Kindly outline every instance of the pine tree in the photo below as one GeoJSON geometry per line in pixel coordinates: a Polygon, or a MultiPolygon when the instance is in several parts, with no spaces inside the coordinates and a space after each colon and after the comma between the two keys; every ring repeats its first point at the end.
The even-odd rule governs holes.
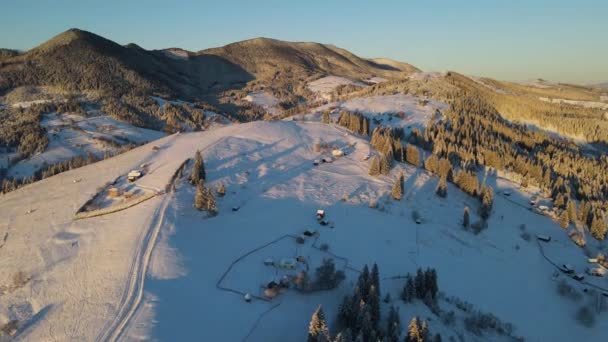
{"type": "Polygon", "coordinates": [[[437,156],[433,154],[431,154],[427,159],[425,162],[425,168],[429,171],[433,173],[437,173],[438,169],[438,164],[439,162],[437,156]]]}
{"type": "Polygon", "coordinates": [[[220,183],[217,190],[217,193],[219,197],[223,197],[225,194],[225,187],[223,183],[220,183]]]}
{"type": "Polygon", "coordinates": [[[308,342],[327,342],[331,341],[328,328],[322,306],[319,306],[313,314],[309,325],[308,338],[308,342]]]}
{"type": "Polygon", "coordinates": [[[577,211],[576,204],[574,200],[570,200],[568,203],[568,207],[567,207],[569,219],[570,219],[570,223],[575,223],[577,216],[577,211]]]}
{"type": "Polygon", "coordinates": [[[420,323],[419,331],[420,333],[420,339],[418,339],[422,342],[427,341],[428,333],[428,325],[426,321],[427,320],[422,320],[422,323],[420,323]]]}
{"type": "Polygon", "coordinates": [[[420,327],[418,322],[418,318],[417,317],[413,317],[410,322],[408,326],[408,329],[406,338],[406,342],[417,342],[421,341],[420,327]]]}
{"type": "Polygon", "coordinates": [[[401,328],[400,325],[400,318],[398,313],[394,306],[391,306],[387,319],[387,327],[386,332],[387,342],[399,342],[399,336],[401,328]]]}
{"type": "Polygon", "coordinates": [[[197,185],[195,196],[194,206],[199,210],[203,210],[205,206],[206,199],[205,196],[206,194],[203,182],[204,181],[200,180],[199,181],[197,185]]]}
{"type": "Polygon", "coordinates": [[[403,300],[408,303],[412,302],[412,301],[416,295],[416,291],[414,281],[411,275],[408,273],[406,277],[406,281],[401,295],[402,300],[403,300]]]}
{"type": "Polygon", "coordinates": [[[372,285],[376,288],[378,296],[379,298],[381,295],[380,286],[380,282],[379,269],[377,263],[374,263],[370,274],[370,278],[372,285]]]}
{"type": "Polygon", "coordinates": [[[388,153],[382,155],[380,161],[380,173],[383,175],[388,175],[390,171],[392,164],[393,156],[392,152],[389,151],[388,153]]]}
{"type": "Polygon", "coordinates": [[[419,166],[420,161],[419,152],[417,148],[413,145],[409,144],[406,147],[406,161],[411,164],[417,166],[419,166]]]}
{"type": "Polygon", "coordinates": [[[414,283],[416,292],[416,297],[422,299],[426,293],[427,288],[426,287],[425,281],[424,274],[421,268],[419,268],[414,279],[414,283]]]}
{"type": "Polygon", "coordinates": [[[376,285],[371,285],[370,290],[368,296],[368,302],[369,308],[370,318],[374,326],[376,326],[380,319],[380,297],[378,291],[375,286],[376,285]]]}
{"type": "Polygon", "coordinates": [[[392,198],[397,201],[401,199],[402,197],[403,181],[401,177],[398,177],[395,182],[392,189],[391,194],[392,198]]]}
{"type": "Polygon", "coordinates": [[[374,156],[371,161],[371,163],[369,171],[369,175],[374,176],[376,176],[380,174],[380,162],[377,156],[374,156]]]}
{"type": "Polygon", "coordinates": [[[443,177],[441,177],[436,190],[436,194],[441,197],[444,198],[447,196],[447,186],[446,179],[443,177]]]}
{"type": "Polygon", "coordinates": [[[322,122],[325,124],[329,124],[330,122],[330,118],[329,113],[328,111],[324,111],[322,115],[322,122]]]}
{"type": "Polygon", "coordinates": [[[466,207],[464,208],[463,217],[463,221],[462,223],[464,228],[467,228],[469,226],[470,220],[469,215],[469,211],[468,207],[466,207]]]}
{"type": "Polygon", "coordinates": [[[597,215],[593,215],[592,221],[590,228],[591,234],[598,240],[602,240],[605,238],[606,232],[606,225],[604,221],[601,216],[596,214],[597,215]]]}
{"type": "Polygon", "coordinates": [[[216,203],[213,194],[210,189],[206,189],[204,188],[205,192],[204,196],[205,198],[204,209],[208,211],[211,215],[216,215],[218,211],[216,203]]]}
{"type": "Polygon", "coordinates": [[[206,180],[206,174],[204,162],[201,154],[200,150],[197,150],[195,154],[194,165],[193,163],[192,172],[190,178],[190,180],[192,184],[198,184],[199,180],[206,180]]]}
{"type": "Polygon", "coordinates": [[[562,211],[559,217],[559,223],[561,227],[565,229],[568,228],[570,221],[567,210],[562,210],[562,211]]]}

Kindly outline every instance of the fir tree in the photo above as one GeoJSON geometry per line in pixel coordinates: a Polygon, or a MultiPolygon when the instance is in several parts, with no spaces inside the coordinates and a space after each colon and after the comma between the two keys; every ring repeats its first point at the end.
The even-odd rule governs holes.
{"type": "Polygon", "coordinates": [[[319,306],[313,314],[309,325],[308,338],[308,342],[327,342],[331,341],[328,328],[322,306],[319,306]]]}
{"type": "Polygon", "coordinates": [[[413,317],[410,322],[408,326],[407,335],[405,341],[408,342],[417,342],[422,341],[421,339],[420,326],[417,317],[413,317]]]}
{"type": "Polygon", "coordinates": [[[436,194],[441,197],[444,198],[447,196],[447,188],[446,179],[443,177],[441,177],[436,190],[436,194]]]}
{"type": "Polygon", "coordinates": [[[206,180],[206,173],[203,159],[200,150],[197,150],[195,156],[194,163],[192,168],[192,172],[190,178],[191,183],[194,184],[198,184],[199,180],[206,180]]]}
{"type": "Polygon", "coordinates": [[[203,210],[205,208],[206,200],[205,196],[206,194],[205,188],[202,180],[199,180],[198,184],[197,185],[195,196],[194,206],[199,210],[203,210]]]}
{"type": "Polygon", "coordinates": [[[403,182],[403,178],[402,177],[398,177],[395,182],[392,189],[391,194],[392,198],[395,200],[400,200],[402,197],[403,182]]]}
{"type": "Polygon", "coordinates": [[[424,274],[421,268],[419,268],[414,279],[415,290],[416,292],[416,297],[421,299],[424,298],[427,289],[426,288],[424,274]]]}
{"type": "Polygon", "coordinates": [[[419,152],[417,148],[413,145],[408,144],[406,147],[406,161],[411,164],[417,166],[419,166],[420,162],[419,152]]]}
{"type": "Polygon", "coordinates": [[[602,240],[605,238],[606,232],[606,225],[604,221],[600,216],[596,214],[597,215],[593,215],[592,222],[590,228],[591,234],[598,240],[602,240]]]}
{"type": "Polygon", "coordinates": [[[223,197],[225,194],[225,187],[223,183],[220,183],[217,190],[217,193],[219,197],[223,197]]]}
{"type": "Polygon", "coordinates": [[[465,207],[464,210],[463,215],[463,219],[462,223],[464,228],[466,228],[468,227],[470,222],[469,211],[468,207],[465,207]]]}
{"type": "Polygon", "coordinates": [[[377,156],[374,156],[371,161],[371,163],[369,171],[369,175],[374,176],[376,176],[380,174],[380,162],[377,156]]]}
{"type": "Polygon", "coordinates": [[[388,175],[390,171],[392,164],[393,156],[392,152],[388,152],[390,153],[384,154],[382,155],[380,161],[380,174],[384,175],[388,175]]]}
{"type": "Polygon", "coordinates": [[[575,201],[571,200],[570,200],[567,207],[569,219],[570,219],[570,223],[575,223],[577,216],[577,210],[575,201]]]}
{"type": "Polygon", "coordinates": [[[391,306],[387,319],[387,328],[386,330],[387,342],[398,342],[401,328],[400,325],[400,318],[398,313],[394,306],[391,306]]]}
{"type": "Polygon", "coordinates": [[[565,229],[568,228],[570,221],[567,210],[562,210],[562,211],[559,217],[559,223],[561,227],[565,229]]]}
{"type": "Polygon", "coordinates": [[[409,303],[413,300],[416,294],[415,285],[414,286],[414,281],[411,275],[408,273],[406,277],[406,283],[405,281],[404,287],[402,291],[401,297],[404,302],[409,303]]]}
{"type": "Polygon", "coordinates": [[[330,122],[330,118],[329,113],[328,111],[324,111],[322,115],[322,122],[325,124],[329,124],[330,122]]]}

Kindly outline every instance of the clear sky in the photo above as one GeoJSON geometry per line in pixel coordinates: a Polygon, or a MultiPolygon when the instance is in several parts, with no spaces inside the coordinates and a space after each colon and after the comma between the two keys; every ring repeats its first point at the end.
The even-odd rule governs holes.
{"type": "Polygon", "coordinates": [[[354,0],[335,1],[298,0],[189,1],[155,0],[142,1],[128,0],[1,0],[0,5],[0,47],[26,50],[69,28],[75,27],[91,31],[122,44],[133,42],[147,49],[174,47],[197,50],[261,36],[293,41],[312,41],[335,44],[363,57],[386,57],[408,62],[424,70],[435,71],[451,70],[506,80],[525,80],[535,78],[581,83],[608,81],[608,0],[425,0],[364,1],[354,0]]]}

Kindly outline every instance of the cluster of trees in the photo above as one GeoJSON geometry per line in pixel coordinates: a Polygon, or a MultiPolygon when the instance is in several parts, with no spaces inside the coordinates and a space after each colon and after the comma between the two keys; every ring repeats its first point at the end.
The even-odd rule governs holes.
{"type": "Polygon", "coordinates": [[[391,194],[392,198],[395,200],[400,200],[402,197],[404,189],[404,176],[402,171],[397,178],[392,189],[391,194]]]}
{"type": "MultiPolygon", "coordinates": [[[[355,342],[374,341],[397,342],[401,341],[410,342],[418,342],[441,341],[441,334],[430,334],[427,322],[416,317],[412,318],[405,333],[405,338],[401,339],[402,329],[399,313],[394,306],[390,307],[386,319],[382,323],[381,314],[380,288],[378,267],[375,263],[370,271],[366,264],[360,275],[352,296],[345,296],[340,306],[336,323],[338,332],[333,339],[322,308],[320,305],[312,316],[309,326],[308,335],[308,342],[355,342]]],[[[390,302],[390,296],[386,296],[385,302],[390,302]]]]}
{"type": "MultiPolygon", "coordinates": [[[[217,214],[218,209],[216,203],[212,190],[205,186],[206,175],[205,166],[200,150],[197,150],[195,154],[194,161],[189,178],[189,181],[196,186],[196,190],[194,200],[194,207],[202,211],[206,211],[213,215],[217,214]]],[[[221,183],[217,193],[222,197],[225,193],[225,189],[221,183]]]]}
{"type": "Polygon", "coordinates": [[[366,136],[369,136],[370,132],[370,123],[368,118],[363,115],[359,113],[354,112],[350,112],[342,110],[339,115],[338,124],[343,127],[345,127],[352,131],[352,132],[366,136]]]}
{"type": "Polygon", "coordinates": [[[27,108],[18,108],[0,107],[0,148],[11,149],[16,150],[23,157],[28,157],[36,153],[43,152],[48,144],[49,140],[46,134],[46,130],[41,126],[40,121],[42,113],[52,112],[57,107],[49,105],[35,104],[27,108]]]}
{"type": "Polygon", "coordinates": [[[436,299],[438,291],[437,276],[436,270],[432,268],[428,268],[424,271],[419,267],[414,278],[409,272],[406,276],[406,281],[401,293],[401,299],[409,304],[411,302],[416,298],[423,300],[426,302],[430,303],[436,299]]]}
{"type": "Polygon", "coordinates": [[[212,215],[217,215],[218,210],[213,193],[209,188],[204,185],[204,181],[202,179],[198,181],[196,189],[194,205],[198,210],[205,211],[209,212],[212,215]]]}
{"type": "MultiPolygon", "coordinates": [[[[454,182],[466,192],[475,195],[480,191],[478,179],[468,170],[474,170],[479,166],[484,165],[520,175],[523,185],[534,184],[545,190],[561,206],[566,205],[572,200],[584,201],[592,214],[583,222],[590,231],[595,217],[594,235],[597,238],[603,238],[606,230],[605,213],[608,206],[608,157],[602,156],[597,158],[586,156],[575,145],[559,140],[554,139],[541,132],[532,131],[522,126],[508,122],[489,104],[479,97],[464,95],[453,100],[444,120],[434,122],[426,129],[424,137],[424,146],[430,148],[438,159],[448,159],[452,164],[461,165],[461,170],[455,178],[454,182]]],[[[480,198],[483,207],[482,214],[489,213],[493,194],[487,191],[480,198]]],[[[436,163],[428,160],[430,170],[436,163]]]]}
{"type": "Polygon", "coordinates": [[[401,140],[403,134],[403,130],[399,128],[378,127],[373,130],[370,143],[376,150],[380,152],[380,157],[374,156],[372,159],[369,172],[370,175],[388,175],[392,166],[393,161],[402,162],[407,162],[418,167],[420,163],[420,154],[416,146],[408,144],[404,146],[401,140]]]}

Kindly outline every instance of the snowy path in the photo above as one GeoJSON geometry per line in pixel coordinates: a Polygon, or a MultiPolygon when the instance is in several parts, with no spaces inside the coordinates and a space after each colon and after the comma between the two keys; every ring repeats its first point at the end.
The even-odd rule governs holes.
{"type": "Polygon", "coordinates": [[[145,235],[142,242],[139,246],[136,255],[131,266],[130,275],[127,287],[120,303],[118,314],[102,331],[98,336],[97,341],[116,341],[122,333],[141,302],[143,294],[144,283],[150,257],[164,219],[165,212],[172,197],[171,191],[164,196],[162,204],[155,211],[153,220],[154,224],[150,225],[151,229],[143,232],[145,235]]]}

